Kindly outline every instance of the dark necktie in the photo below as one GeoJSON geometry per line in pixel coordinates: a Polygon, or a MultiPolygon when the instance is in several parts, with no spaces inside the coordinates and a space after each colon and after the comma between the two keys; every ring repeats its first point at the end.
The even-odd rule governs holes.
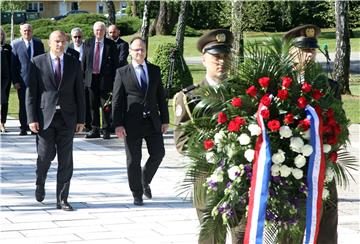
{"type": "Polygon", "coordinates": [[[146,94],[147,88],[146,76],[142,65],[140,64],[139,66],[140,70],[140,74],[141,88],[144,94],[145,92],[146,94]]]}
{"type": "Polygon", "coordinates": [[[32,43],[28,42],[27,53],[30,60],[31,58],[31,44],[32,43]]]}
{"type": "Polygon", "coordinates": [[[56,58],[55,73],[55,75],[54,73],[56,83],[58,87],[59,87],[61,80],[61,64],[60,59],[61,58],[57,57],[56,58]]]}
{"type": "Polygon", "coordinates": [[[93,64],[93,73],[95,74],[99,74],[100,72],[99,66],[100,60],[100,42],[96,42],[95,54],[93,64]]]}

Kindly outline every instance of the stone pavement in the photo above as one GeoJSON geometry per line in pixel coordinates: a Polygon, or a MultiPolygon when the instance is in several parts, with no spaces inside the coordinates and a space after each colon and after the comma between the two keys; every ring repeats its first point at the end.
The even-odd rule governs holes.
{"type": "MultiPolygon", "coordinates": [[[[184,200],[185,194],[180,194],[179,186],[184,176],[184,158],[177,153],[174,146],[171,133],[165,135],[166,155],[151,185],[153,193],[153,200],[144,199],[145,205],[140,207],[132,205],[133,200],[127,182],[125,154],[123,142],[112,136],[111,140],[106,141],[99,139],[84,140],[83,135],[75,137],[74,146],[74,174],[71,183],[69,202],[77,209],[73,213],[55,209],[56,160],[52,164],[48,176],[46,187],[46,197],[43,203],[37,203],[34,196],[35,180],[35,163],[36,159],[35,136],[18,137],[18,124],[16,120],[8,120],[7,126],[11,132],[0,134],[1,152],[1,182],[0,243],[23,243],[115,243],[125,244],[130,243],[163,244],[172,243],[193,244],[197,243],[198,223],[195,210],[189,199],[184,200]]],[[[339,244],[348,244],[360,239],[360,228],[359,224],[360,204],[359,188],[353,181],[346,191],[339,189],[339,244]]],[[[359,158],[359,144],[360,125],[352,125],[351,130],[351,143],[350,151],[359,158]]],[[[358,183],[359,181],[359,172],[352,172],[358,183]]],[[[145,159],[147,154],[144,147],[143,154],[145,159]]]]}

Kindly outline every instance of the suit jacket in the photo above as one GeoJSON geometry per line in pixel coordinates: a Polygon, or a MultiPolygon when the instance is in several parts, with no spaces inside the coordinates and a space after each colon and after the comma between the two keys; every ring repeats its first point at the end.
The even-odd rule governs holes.
{"type": "Polygon", "coordinates": [[[78,52],[79,52],[79,60],[81,61],[83,53],[83,45],[81,50],[80,48],[80,52],[75,49],[74,44],[75,43],[70,43],[69,46],[69,48],[71,48],[78,52]]]}
{"type": "MultiPolygon", "coordinates": [[[[108,92],[112,91],[116,70],[118,67],[118,55],[115,43],[107,38],[104,38],[104,46],[103,50],[102,57],[100,72],[100,90],[108,92]]],[[[82,65],[84,73],[85,80],[84,81],[86,87],[91,87],[92,80],[93,66],[93,62],[95,42],[95,36],[93,38],[86,40],[84,44],[84,51],[82,61],[82,65]]]]}
{"type": "MultiPolygon", "coordinates": [[[[12,46],[11,69],[12,75],[12,79],[14,84],[19,83],[24,83],[28,87],[30,76],[30,66],[31,60],[27,53],[26,45],[22,38],[20,38],[13,41],[12,46]]],[[[33,58],[41,54],[45,53],[44,46],[40,39],[32,38],[33,44],[33,58]]]]}
{"type": "Polygon", "coordinates": [[[114,87],[112,104],[113,108],[113,124],[115,128],[119,126],[124,126],[128,135],[134,134],[143,123],[143,118],[144,104],[146,103],[150,112],[150,116],[156,131],[161,131],[161,125],[169,123],[169,114],[164,90],[161,79],[160,68],[154,64],[147,63],[148,75],[149,79],[147,92],[145,95],[142,91],[135,72],[133,65],[129,64],[121,68],[117,69],[114,87]]]}
{"type": "Polygon", "coordinates": [[[28,123],[39,122],[41,129],[47,129],[51,122],[56,111],[56,105],[60,105],[61,109],[61,113],[65,121],[68,128],[75,128],[77,123],[84,123],[85,117],[85,102],[83,80],[80,62],[67,54],[64,54],[63,75],[59,87],[57,87],[54,76],[54,72],[52,66],[50,54],[46,53],[37,57],[33,58],[30,71],[31,77],[26,93],[26,107],[28,123]]]}
{"type": "Polygon", "coordinates": [[[122,67],[128,64],[127,60],[129,53],[129,44],[127,42],[120,38],[119,37],[115,43],[119,54],[118,59],[119,57],[119,67],[122,67]]]}
{"type": "Polygon", "coordinates": [[[79,60],[80,54],[79,52],[69,46],[66,50],[66,54],[67,54],[71,56],[77,60],[79,60]]]}

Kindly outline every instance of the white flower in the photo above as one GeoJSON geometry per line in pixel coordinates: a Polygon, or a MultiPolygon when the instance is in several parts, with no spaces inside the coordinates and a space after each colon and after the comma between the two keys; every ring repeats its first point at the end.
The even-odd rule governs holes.
{"type": "Polygon", "coordinates": [[[290,147],[292,151],[300,153],[301,151],[301,149],[304,145],[304,141],[299,137],[292,137],[290,140],[290,147]]]}
{"type": "Polygon", "coordinates": [[[301,153],[306,157],[310,156],[312,154],[313,150],[312,146],[308,144],[304,145],[301,149],[301,153]]]}
{"type": "Polygon", "coordinates": [[[288,177],[291,173],[291,168],[285,165],[282,165],[280,168],[280,175],[283,177],[288,177]]]}
{"type": "Polygon", "coordinates": [[[294,178],[299,180],[299,179],[303,178],[303,172],[302,170],[297,168],[293,168],[291,171],[291,172],[294,177],[294,178]]]}
{"type": "Polygon", "coordinates": [[[324,153],[327,153],[331,151],[331,145],[327,144],[323,144],[323,149],[324,153]]]}
{"type": "Polygon", "coordinates": [[[329,197],[329,191],[328,190],[324,188],[323,190],[322,199],[325,200],[329,197]]]}
{"type": "Polygon", "coordinates": [[[299,168],[303,167],[306,163],[306,159],[302,154],[301,156],[300,154],[296,156],[294,160],[294,162],[297,168],[299,168]]]}
{"type": "Polygon", "coordinates": [[[301,133],[303,138],[307,140],[311,139],[310,138],[310,129],[307,130],[301,133]]]}
{"type": "Polygon", "coordinates": [[[250,131],[251,136],[257,136],[261,134],[261,128],[256,124],[251,124],[248,126],[248,130],[250,131]]]}
{"type": "Polygon", "coordinates": [[[246,145],[250,143],[250,138],[246,133],[242,133],[238,138],[238,140],[241,146],[242,145],[246,145]]]}
{"type": "Polygon", "coordinates": [[[231,166],[233,167],[229,168],[227,172],[228,172],[228,174],[229,178],[233,181],[241,174],[241,170],[239,166],[231,166]]]}
{"type": "Polygon", "coordinates": [[[207,178],[208,183],[209,182],[213,182],[215,183],[219,182],[223,182],[223,172],[221,168],[222,167],[218,167],[213,173],[210,177],[207,178]]]}
{"type": "Polygon", "coordinates": [[[236,147],[234,143],[230,143],[232,144],[227,145],[226,149],[227,153],[227,156],[231,159],[236,153],[237,152],[236,147]]]}
{"type": "Polygon", "coordinates": [[[280,164],[285,161],[285,152],[280,149],[278,149],[278,152],[272,155],[272,162],[275,164],[280,164]]]}
{"type": "Polygon", "coordinates": [[[274,176],[279,176],[280,172],[280,166],[276,164],[273,164],[271,167],[271,175],[274,176]]]}
{"type": "Polygon", "coordinates": [[[254,158],[254,153],[256,152],[252,149],[247,149],[244,154],[244,156],[247,160],[248,162],[252,162],[254,158]]]}
{"type": "Polygon", "coordinates": [[[214,152],[209,151],[211,152],[207,152],[205,156],[208,163],[214,164],[215,162],[215,156],[214,152]]]}
{"type": "Polygon", "coordinates": [[[283,138],[290,138],[292,135],[292,131],[289,126],[281,126],[279,131],[281,140],[283,138]]]}
{"type": "Polygon", "coordinates": [[[325,178],[325,182],[331,182],[334,178],[335,174],[332,168],[330,168],[330,167],[326,169],[325,178]]]}
{"type": "Polygon", "coordinates": [[[214,143],[217,144],[221,144],[222,141],[226,136],[224,131],[220,131],[214,135],[214,143]]]}

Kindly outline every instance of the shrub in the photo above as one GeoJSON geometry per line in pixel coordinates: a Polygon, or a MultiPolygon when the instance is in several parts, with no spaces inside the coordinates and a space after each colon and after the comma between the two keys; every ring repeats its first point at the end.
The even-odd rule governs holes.
{"type": "Polygon", "coordinates": [[[120,30],[122,36],[125,35],[130,35],[135,33],[139,31],[141,27],[142,23],[140,19],[136,17],[129,16],[125,16],[120,18],[119,17],[116,21],[116,24],[120,30]]]}
{"type": "Polygon", "coordinates": [[[55,21],[55,23],[62,24],[76,24],[76,25],[80,24],[84,24],[88,25],[92,27],[95,22],[97,21],[101,21],[105,22],[105,25],[107,23],[107,19],[105,16],[98,14],[90,14],[84,13],[86,14],[72,14],[58,21],[55,21]]]}
{"type": "MultiPolygon", "coordinates": [[[[184,88],[192,84],[193,84],[193,79],[191,75],[190,71],[183,57],[179,52],[175,51],[174,67],[173,72],[173,76],[171,88],[168,92],[168,98],[173,97],[174,94],[184,88]]],[[[158,65],[161,69],[162,79],[164,87],[168,87],[168,83],[170,66],[170,56],[174,49],[176,51],[176,45],[172,43],[163,43],[158,46],[156,50],[155,55],[153,59],[154,64],[158,65]]]]}
{"type": "MultiPolygon", "coordinates": [[[[201,36],[202,34],[202,32],[194,29],[195,28],[189,27],[191,26],[186,26],[185,29],[185,33],[184,35],[188,37],[192,37],[201,36]]],[[[175,36],[176,34],[177,28],[177,24],[176,24],[171,34],[175,36]]]]}

